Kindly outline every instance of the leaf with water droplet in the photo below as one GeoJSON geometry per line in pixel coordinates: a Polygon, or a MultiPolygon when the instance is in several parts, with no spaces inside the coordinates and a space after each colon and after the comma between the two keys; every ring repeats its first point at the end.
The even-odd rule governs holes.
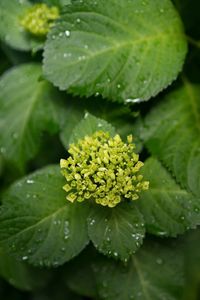
{"type": "Polygon", "coordinates": [[[143,218],[136,207],[134,203],[123,203],[118,205],[114,208],[110,208],[98,206],[91,207],[91,212],[88,219],[88,230],[89,236],[92,241],[97,249],[101,252],[107,255],[112,257],[121,259],[123,261],[127,261],[131,254],[136,252],[136,251],[142,244],[145,232],[145,229],[143,225],[143,218]]]}
{"type": "Polygon", "coordinates": [[[58,100],[59,92],[44,80],[40,81],[38,80],[42,74],[40,65],[36,64],[25,64],[7,71],[0,79],[0,132],[0,141],[2,156],[8,161],[15,164],[20,169],[24,169],[26,162],[32,158],[36,154],[41,143],[41,133],[45,131],[52,133],[58,132],[58,125],[57,112],[59,108],[58,100]]]}
{"type": "Polygon", "coordinates": [[[183,233],[190,228],[196,228],[196,226],[200,224],[200,214],[195,212],[195,207],[200,208],[200,200],[196,198],[193,194],[188,192],[180,187],[175,181],[170,174],[161,164],[156,158],[151,158],[146,161],[142,170],[141,171],[145,178],[149,179],[150,183],[149,189],[146,193],[142,193],[140,198],[136,204],[140,211],[143,215],[145,220],[145,225],[148,232],[161,236],[171,236],[173,237],[183,233]]]}
{"type": "Polygon", "coordinates": [[[122,102],[126,99],[139,99],[147,100],[165,88],[175,79],[182,68],[186,53],[187,45],[180,18],[170,0],[161,0],[148,1],[145,6],[141,1],[118,0],[103,0],[94,2],[93,0],[86,0],[82,1],[75,1],[70,5],[66,6],[64,12],[48,36],[44,53],[44,73],[51,82],[62,90],[67,90],[77,95],[89,96],[99,94],[106,98],[122,102]],[[69,59],[63,59],[63,54],[73,50],[74,55],[69,59]],[[59,38],[59,32],[66,32],[65,36],[59,38]],[[79,58],[85,56],[84,61],[79,58]]]}
{"type": "Polygon", "coordinates": [[[84,205],[77,203],[73,204],[66,200],[65,192],[62,188],[64,184],[63,177],[60,173],[60,166],[48,166],[20,180],[20,183],[14,183],[5,195],[1,209],[0,216],[0,245],[10,253],[23,261],[36,265],[56,266],[64,263],[76,255],[85,247],[88,242],[87,225],[88,208],[87,203],[84,205]],[[27,193],[29,193],[29,199],[26,198],[27,193]],[[27,182],[35,182],[27,185],[27,182]],[[46,186],[46,192],[42,189],[46,186]],[[65,248],[65,252],[59,250],[65,248]],[[37,193],[37,197],[33,196],[37,193]],[[14,244],[14,247],[9,246],[14,244]]]}
{"type": "Polygon", "coordinates": [[[24,290],[29,291],[35,288],[37,288],[42,287],[45,283],[46,285],[47,278],[46,274],[44,272],[31,267],[17,260],[11,256],[6,253],[3,249],[0,249],[0,276],[5,279],[8,283],[21,290],[24,290]]]}
{"type": "Polygon", "coordinates": [[[184,283],[184,260],[182,248],[182,243],[174,245],[169,239],[167,242],[153,239],[155,240],[146,240],[140,250],[136,254],[131,256],[130,260],[125,265],[110,259],[103,257],[97,259],[92,263],[99,299],[114,300],[118,299],[123,300],[128,300],[132,299],[137,300],[176,300],[182,298],[177,295],[182,295],[184,283]]]}

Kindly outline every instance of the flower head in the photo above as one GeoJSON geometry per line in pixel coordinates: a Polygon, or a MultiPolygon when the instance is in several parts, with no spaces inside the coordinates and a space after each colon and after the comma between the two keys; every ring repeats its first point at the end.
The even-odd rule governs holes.
{"type": "Polygon", "coordinates": [[[54,7],[48,7],[46,4],[43,3],[34,5],[29,9],[26,14],[22,19],[20,23],[26,30],[35,35],[40,36],[46,35],[52,26],[54,21],[59,17],[59,11],[57,7],[53,6],[54,7]]]}
{"type": "Polygon", "coordinates": [[[98,131],[91,136],[87,136],[75,144],[70,144],[69,152],[71,155],[67,160],[61,159],[60,165],[67,182],[63,188],[67,193],[66,199],[72,202],[76,201],[80,202],[90,199],[101,205],[106,206],[113,207],[126,199],[135,200],[139,198],[138,194],[143,190],[147,190],[149,186],[149,181],[143,181],[143,176],[138,173],[143,164],[139,159],[139,155],[134,152],[135,146],[132,142],[132,136],[127,136],[127,143],[123,142],[118,134],[111,138],[108,132],[98,131]]]}

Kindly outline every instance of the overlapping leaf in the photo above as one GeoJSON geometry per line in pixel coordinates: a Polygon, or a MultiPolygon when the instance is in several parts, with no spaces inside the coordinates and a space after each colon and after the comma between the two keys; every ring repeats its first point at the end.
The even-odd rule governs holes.
{"type": "Polygon", "coordinates": [[[61,189],[64,184],[62,176],[58,166],[52,166],[40,170],[14,184],[5,196],[0,213],[0,246],[8,251],[23,261],[27,261],[35,265],[56,266],[62,264],[76,255],[83,249],[88,242],[87,227],[87,220],[88,209],[87,205],[73,204],[69,203],[65,198],[65,192],[61,189]]]}
{"type": "Polygon", "coordinates": [[[44,59],[44,72],[47,78],[62,90],[67,89],[75,94],[88,96],[100,93],[104,97],[120,101],[134,101],[139,98],[146,100],[155,95],[172,82],[176,77],[182,67],[186,52],[186,43],[180,19],[171,2],[167,0],[130,1],[126,0],[95,1],[91,0],[81,1],[74,2],[66,7],[65,12],[50,34],[45,48],[44,59]]]}
{"type": "Polygon", "coordinates": [[[31,49],[35,50],[41,48],[44,41],[29,34],[24,30],[20,23],[21,18],[23,17],[27,10],[31,5],[29,1],[25,0],[1,0],[0,3],[0,39],[4,41],[7,44],[14,48],[21,50],[31,50],[31,49]]]}
{"type": "Polygon", "coordinates": [[[24,169],[25,163],[35,155],[40,144],[42,134],[45,130],[53,133],[58,130],[58,126],[56,108],[59,101],[59,93],[47,82],[43,80],[40,80],[41,74],[41,69],[39,65],[33,64],[26,64],[12,69],[3,75],[0,81],[0,147],[1,153],[6,160],[13,162],[20,168],[24,169]]]}
{"type": "Polygon", "coordinates": [[[144,175],[150,182],[150,190],[142,194],[140,199],[136,202],[139,208],[144,217],[146,226],[148,232],[161,236],[175,236],[184,232],[190,228],[193,228],[200,224],[200,198],[194,197],[192,193],[188,193],[187,191],[180,188],[180,187],[171,176],[171,174],[155,159],[151,158],[146,161],[142,171],[144,175]]]}
{"type": "Polygon", "coordinates": [[[184,85],[166,96],[161,103],[158,103],[147,116],[144,121],[144,127],[140,134],[142,138],[151,152],[155,155],[171,170],[178,181],[182,186],[190,190],[199,198],[200,194],[200,112],[200,86],[191,84],[185,80],[184,85]]]}
{"type": "Polygon", "coordinates": [[[151,241],[147,241],[138,253],[132,256],[127,266],[115,263],[113,260],[99,261],[94,262],[94,268],[96,281],[100,299],[109,300],[113,300],[117,299],[124,300],[131,300],[129,299],[138,300],[174,300],[181,299],[182,289],[184,283],[183,272],[183,256],[176,246],[171,245],[170,240],[165,243],[151,241]]]}
{"type": "Polygon", "coordinates": [[[138,211],[134,203],[126,203],[115,206],[115,208],[106,208],[97,206],[93,208],[91,213],[88,219],[88,231],[90,238],[97,249],[101,252],[107,255],[115,258],[120,259],[126,262],[129,258],[131,254],[136,252],[142,244],[145,232],[145,229],[142,215],[138,211]]]}
{"type": "Polygon", "coordinates": [[[35,288],[41,287],[44,283],[45,285],[47,277],[44,273],[29,266],[16,260],[12,257],[7,254],[1,249],[0,250],[0,276],[4,278],[6,280],[12,285],[19,289],[26,290],[31,290],[35,288]],[[39,280],[36,279],[39,277],[39,280]]]}
{"type": "Polygon", "coordinates": [[[78,140],[83,139],[86,135],[90,135],[89,136],[93,134],[97,131],[102,130],[106,132],[109,132],[111,136],[115,134],[115,128],[103,119],[97,118],[87,112],[86,112],[84,117],[77,125],[72,132],[69,140],[69,144],[78,142],[78,140]]]}

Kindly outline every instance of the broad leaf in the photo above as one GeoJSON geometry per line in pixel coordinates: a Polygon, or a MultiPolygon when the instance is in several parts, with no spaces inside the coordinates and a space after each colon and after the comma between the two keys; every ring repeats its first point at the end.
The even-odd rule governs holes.
{"type": "Polygon", "coordinates": [[[183,233],[190,228],[194,228],[198,225],[200,225],[200,197],[196,198],[185,190],[181,189],[179,185],[174,180],[169,172],[154,158],[150,158],[145,163],[142,172],[145,178],[149,179],[150,183],[150,187],[148,191],[142,194],[140,199],[137,202],[139,208],[144,217],[146,225],[147,231],[154,234],[162,236],[175,236],[178,234],[183,233]]]}
{"type": "Polygon", "coordinates": [[[137,254],[132,256],[127,266],[117,263],[110,259],[106,261],[95,262],[94,267],[99,295],[99,299],[110,300],[114,300],[118,299],[123,300],[131,300],[129,299],[138,300],[174,300],[181,299],[182,290],[184,281],[183,280],[183,258],[180,251],[168,241],[165,243],[160,243],[153,241],[146,241],[144,245],[137,254]]]}
{"type": "Polygon", "coordinates": [[[28,266],[24,263],[22,263],[16,260],[12,257],[7,254],[1,249],[0,250],[0,276],[2,277],[12,285],[17,288],[19,289],[26,290],[31,290],[39,287],[45,283],[46,285],[46,274],[44,277],[44,272],[36,270],[28,266]]]}
{"type": "Polygon", "coordinates": [[[93,243],[96,248],[101,252],[109,256],[120,259],[126,262],[131,254],[135,253],[136,251],[142,244],[145,232],[143,217],[136,208],[135,203],[124,203],[119,205],[118,204],[115,208],[111,208],[96,206],[93,207],[88,219],[88,230],[89,236],[93,243]]]}
{"type": "Polygon", "coordinates": [[[162,102],[157,104],[147,116],[144,121],[144,127],[141,133],[141,138],[145,141],[148,148],[152,154],[157,156],[173,173],[180,184],[184,187],[190,190],[199,197],[200,195],[200,113],[200,86],[191,84],[185,80],[183,86],[168,94],[162,102]]]}
{"type": "Polygon", "coordinates": [[[20,23],[21,18],[26,14],[27,9],[29,9],[31,5],[29,1],[25,0],[1,0],[0,3],[0,39],[4,41],[7,44],[14,48],[21,50],[32,50],[30,49],[36,50],[42,47],[44,41],[31,35],[24,30],[20,23]]]}
{"type": "Polygon", "coordinates": [[[180,19],[170,0],[150,0],[146,1],[112,0],[108,1],[78,0],[67,6],[64,13],[49,35],[45,48],[44,59],[44,72],[47,78],[62,90],[66,89],[75,94],[89,96],[95,94],[100,94],[104,97],[120,101],[133,102],[140,101],[137,99],[147,100],[158,93],[172,82],[182,68],[186,52],[186,41],[184,36],[180,19]]]}
{"type": "Polygon", "coordinates": [[[1,153],[6,160],[13,162],[20,168],[23,169],[26,162],[32,158],[36,153],[39,147],[42,135],[45,129],[51,133],[55,133],[58,129],[57,114],[56,109],[59,98],[59,94],[48,82],[40,80],[41,72],[40,66],[35,64],[27,64],[12,69],[3,75],[0,81],[0,147],[1,153]]]}
{"type": "Polygon", "coordinates": [[[85,110],[97,117],[103,119],[112,124],[123,139],[126,140],[127,135],[133,134],[137,150],[141,148],[141,141],[135,136],[135,132],[133,129],[134,114],[132,114],[130,108],[121,104],[109,102],[104,99],[99,99],[95,97],[87,99],[87,101],[83,101],[83,99],[79,99],[70,97],[65,104],[65,108],[63,110],[62,117],[59,118],[61,125],[60,124],[61,130],[60,137],[65,147],[68,147],[69,143],[69,139],[72,131],[76,124],[81,121],[85,114],[85,110]]]}
{"type": "Polygon", "coordinates": [[[111,136],[115,134],[115,131],[114,127],[104,120],[97,118],[87,112],[86,112],[84,117],[77,125],[72,132],[70,137],[69,144],[74,143],[76,143],[79,139],[83,139],[86,135],[91,135],[97,131],[102,130],[106,132],[109,132],[111,136]]]}
{"type": "Polygon", "coordinates": [[[12,254],[21,259],[35,265],[57,266],[69,260],[80,252],[85,247],[88,242],[87,229],[87,222],[86,222],[88,211],[87,205],[75,204],[69,203],[65,198],[65,193],[61,186],[65,185],[58,166],[49,166],[26,177],[13,185],[5,196],[1,209],[0,218],[0,245],[12,254]]]}
{"type": "Polygon", "coordinates": [[[96,288],[96,284],[94,276],[94,272],[92,268],[92,263],[97,258],[95,257],[99,255],[97,251],[95,251],[93,247],[87,247],[83,252],[67,264],[64,270],[63,277],[67,285],[70,289],[76,293],[89,298],[96,299],[96,295],[97,293],[96,288]]]}

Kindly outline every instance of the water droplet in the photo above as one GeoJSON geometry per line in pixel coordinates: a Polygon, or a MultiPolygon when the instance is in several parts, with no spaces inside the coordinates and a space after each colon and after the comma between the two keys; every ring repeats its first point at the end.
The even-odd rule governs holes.
{"type": "Polygon", "coordinates": [[[120,89],[121,88],[121,84],[117,84],[117,88],[120,89]]]}
{"type": "Polygon", "coordinates": [[[23,256],[22,259],[24,261],[28,260],[28,256],[23,256]]]}
{"type": "Polygon", "coordinates": [[[71,34],[69,30],[66,30],[65,32],[65,36],[68,37],[70,37],[71,34]]]}
{"type": "Polygon", "coordinates": [[[63,56],[64,58],[71,57],[73,55],[70,53],[64,53],[63,56]]]}
{"type": "Polygon", "coordinates": [[[163,260],[160,258],[159,257],[156,261],[156,263],[160,265],[163,264],[163,260]]]}
{"type": "Polygon", "coordinates": [[[94,219],[90,221],[90,225],[93,226],[95,224],[95,220],[94,219]]]}
{"type": "Polygon", "coordinates": [[[0,148],[0,153],[3,154],[6,152],[6,149],[3,147],[0,148]]]}
{"type": "Polygon", "coordinates": [[[99,124],[96,126],[101,127],[104,125],[102,123],[97,123],[99,124]]]}
{"type": "Polygon", "coordinates": [[[31,179],[27,179],[26,182],[29,184],[33,184],[34,182],[35,181],[31,179]]]}
{"type": "Polygon", "coordinates": [[[81,21],[80,18],[77,18],[76,21],[78,23],[82,22],[81,21]]]}
{"type": "Polygon", "coordinates": [[[134,103],[138,103],[142,102],[142,99],[138,98],[133,98],[135,99],[129,98],[125,100],[125,104],[134,103]]]}
{"type": "Polygon", "coordinates": [[[62,37],[63,36],[63,32],[60,32],[59,35],[59,37],[62,37]]]}
{"type": "Polygon", "coordinates": [[[79,61],[87,59],[86,58],[86,56],[84,54],[83,56],[79,56],[78,59],[79,61]]]}
{"type": "Polygon", "coordinates": [[[161,231],[160,230],[157,234],[160,236],[166,236],[167,234],[167,232],[161,231]]]}
{"type": "Polygon", "coordinates": [[[160,11],[160,13],[164,13],[164,9],[162,8],[158,11],[160,11]]]}
{"type": "Polygon", "coordinates": [[[70,222],[66,221],[64,223],[64,238],[65,240],[69,238],[69,223],[70,222]]]}
{"type": "Polygon", "coordinates": [[[85,112],[84,117],[86,120],[88,118],[89,114],[88,112],[85,112]]]}
{"type": "Polygon", "coordinates": [[[84,46],[85,49],[88,49],[88,45],[86,43],[84,46]]]}
{"type": "Polygon", "coordinates": [[[117,257],[118,257],[118,253],[116,252],[114,252],[114,256],[117,257]]]}
{"type": "Polygon", "coordinates": [[[17,140],[18,136],[18,133],[13,133],[12,136],[13,139],[16,140],[17,140]]]}

